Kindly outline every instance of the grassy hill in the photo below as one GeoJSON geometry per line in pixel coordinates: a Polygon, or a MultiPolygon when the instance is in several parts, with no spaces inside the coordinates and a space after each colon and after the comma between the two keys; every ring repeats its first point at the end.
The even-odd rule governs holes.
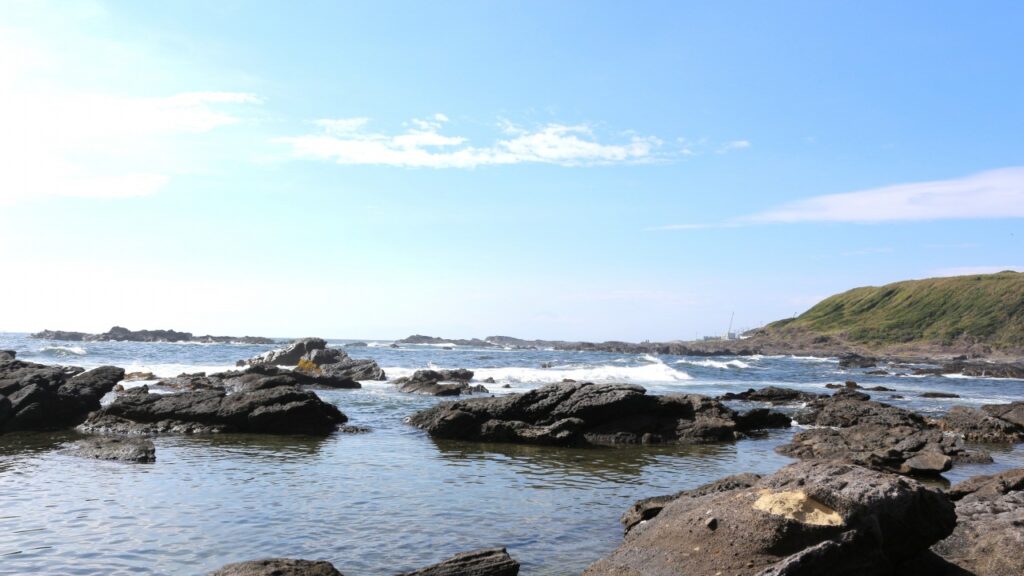
{"type": "Polygon", "coordinates": [[[829,297],[798,317],[771,323],[764,329],[764,333],[779,336],[802,334],[826,335],[839,340],[874,348],[908,345],[923,345],[954,348],[981,345],[995,350],[1016,351],[1024,350],[1024,273],[1003,273],[905,281],[878,287],[862,287],[829,297]]]}

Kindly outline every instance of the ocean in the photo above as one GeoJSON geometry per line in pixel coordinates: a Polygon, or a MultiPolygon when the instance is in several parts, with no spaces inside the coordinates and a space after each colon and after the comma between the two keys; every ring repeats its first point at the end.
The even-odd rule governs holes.
{"type": "MultiPolygon", "coordinates": [[[[770,473],[793,460],[774,453],[797,429],[774,431],[763,437],[712,445],[570,449],[435,440],[404,422],[406,417],[443,399],[398,393],[390,382],[363,382],[363,389],[317,391],[348,415],[350,424],[371,428],[369,433],[314,438],[237,435],[156,438],[157,462],[146,466],[77,459],[59,450],[77,437],[73,432],[0,435],[0,574],[202,574],[229,562],[274,556],[329,560],[347,575],[385,575],[424,566],[465,550],[505,545],[530,576],[575,574],[616,547],[623,537],[618,518],[636,499],[683,490],[738,472],[770,473]]],[[[637,383],[656,394],[681,392],[716,395],[773,385],[823,393],[827,384],[854,380],[864,386],[884,385],[896,392],[869,392],[875,399],[937,416],[952,406],[1007,402],[1024,398],[1024,380],[906,375],[911,367],[885,367],[892,375],[868,375],[864,369],[841,370],[836,359],[780,356],[686,357],[432,345],[389,346],[392,342],[361,340],[368,345],[345,348],[351,356],[374,358],[392,379],[423,368],[469,368],[495,394],[517,393],[560,380],[637,383]],[[927,391],[957,393],[958,399],[920,398],[927,391]]],[[[0,349],[14,349],[24,361],[92,367],[109,364],[162,377],[234,369],[235,362],[275,348],[269,345],[46,341],[0,332],[0,349]]],[[[1024,449],[987,446],[997,463],[986,465],[958,465],[945,475],[950,481],[1024,465],[1024,449]]],[[[345,346],[354,340],[328,340],[330,346],[345,346]]]]}

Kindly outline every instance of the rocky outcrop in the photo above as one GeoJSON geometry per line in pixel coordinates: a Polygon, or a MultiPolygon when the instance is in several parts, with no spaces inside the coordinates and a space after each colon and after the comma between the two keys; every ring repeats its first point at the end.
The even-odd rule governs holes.
{"type": "Polygon", "coordinates": [[[1007,404],[995,404],[982,406],[982,410],[992,416],[1024,428],[1024,401],[1018,401],[1007,404]]]}
{"type": "Polygon", "coordinates": [[[343,576],[330,562],[282,558],[267,559],[235,563],[227,565],[209,574],[209,576],[343,576]]]}
{"type": "Polygon", "coordinates": [[[634,527],[655,517],[671,502],[681,498],[698,498],[711,494],[736,490],[753,486],[761,479],[760,475],[749,473],[745,473],[725,477],[694,489],[681,491],[674,494],[652,497],[637,501],[620,519],[626,533],[634,527]]]}
{"type": "Polygon", "coordinates": [[[69,455],[85,458],[114,461],[129,463],[151,463],[156,461],[155,447],[152,441],[146,438],[110,436],[100,436],[83,439],[67,450],[69,455]]]}
{"type": "Polygon", "coordinates": [[[951,502],[942,493],[905,478],[847,464],[831,462],[807,462],[790,465],[750,486],[691,497],[684,496],[667,503],[658,516],[630,530],[616,552],[590,566],[583,574],[591,576],[663,576],[681,574],[689,576],[709,576],[721,574],[794,575],[828,574],[867,575],[892,574],[895,567],[952,533],[956,519],[951,502]]]}
{"type": "Polygon", "coordinates": [[[16,351],[10,350],[0,350],[0,362],[4,362],[16,359],[16,351]]]}
{"type": "Polygon", "coordinates": [[[182,342],[215,343],[264,344],[273,344],[274,340],[268,338],[247,336],[242,337],[205,335],[201,336],[195,336],[191,333],[171,330],[142,330],[134,331],[118,326],[113,326],[109,331],[99,334],[93,334],[81,332],[45,330],[30,335],[30,337],[40,339],[70,341],[118,341],[141,342],[182,342]]]}
{"type": "Polygon", "coordinates": [[[768,403],[773,405],[784,404],[800,403],[812,401],[820,397],[820,395],[782,387],[769,386],[761,389],[749,389],[745,392],[724,394],[719,399],[726,401],[731,401],[736,400],[768,403]]]}
{"type": "Polygon", "coordinates": [[[320,338],[305,338],[291,343],[286,347],[270,351],[251,359],[237,361],[237,366],[296,366],[296,372],[318,377],[341,380],[345,379],[357,381],[362,380],[384,380],[386,375],[373,359],[351,359],[346,352],[337,348],[328,348],[326,341],[320,338]]]}
{"type": "Polygon", "coordinates": [[[474,386],[469,383],[475,374],[471,371],[466,369],[457,369],[455,370],[417,370],[412,376],[395,379],[394,383],[401,392],[440,396],[455,396],[476,393],[488,393],[486,387],[479,385],[474,386]]]}
{"type": "Polygon", "coordinates": [[[312,392],[291,386],[273,387],[227,394],[222,390],[209,390],[167,394],[150,393],[144,388],[137,388],[121,394],[110,404],[92,414],[78,429],[85,433],[129,435],[166,433],[179,434],[230,432],[324,435],[331,433],[347,420],[346,416],[332,404],[323,402],[312,392]]]}
{"type": "Polygon", "coordinates": [[[927,422],[922,416],[897,407],[865,399],[866,395],[853,391],[844,391],[831,397],[822,398],[811,403],[794,417],[798,423],[817,427],[797,433],[790,443],[776,448],[779,453],[802,459],[839,459],[878,469],[906,474],[939,474],[947,470],[956,462],[980,462],[991,461],[991,455],[965,447],[963,438],[945,434],[942,429],[927,422]]]}
{"type": "Polygon", "coordinates": [[[931,547],[931,553],[923,555],[903,567],[901,573],[916,576],[960,576],[966,574],[980,576],[1016,576],[1024,573],[1024,509],[1024,469],[1016,469],[997,474],[972,478],[954,486],[947,493],[956,503],[957,524],[953,534],[931,547]]]}
{"type": "Polygon", "coordinates": [[[400,574],[397,576],[518,576],[520,564],[512,558],[504,548],[491,548],[458,554],[440,563],[417,570],[400,574]]]}
{"type": "Polygon", "coordinates": [[[220,390],[228,392],[249,391],[284,386],[298,386],[314,388],[343,389],[362,388],[360,383],[347,377],[283,369],[272,365],[255,365],[246,370],[221,372],[208,375],[204,373],[182,374],[176,377],[161,379],[155,383],[154,387],[183,391],[206,390],[220,390]]]}
{"type": "Polygon", "coordinates": [[[1001,378],[1024,379],[1024,363],[1017,362],[1013,363],[998,363],[994,362],[957,360],[953,362],[946,363],[937,368],[919,368],[912,371],[914,375],[932,375],[961,374],[974,377],[1001,378]]]}
{"type": "Polygon", "coordinates": [[[955,406],[950,409],[945,416],[935,421],[939,428],[947,432],[956,434],[971,442],[994,443],[1006,443],[1011,444],[1024,441],[1024,428],[1011,421],[1005,420],[992,414],[999,414],[1013,418],[1015,414],[1014,410],[1000,411],[1005,405],[995,405],[988,409],[978,409],[962,406],[955,406]]]}
{"type": "Polygon", "coordinates": [[[0,433],[21,430],[53,430],[72,427],[83,421],[90,412],[100,407],[100,399],[122,379],[124,371],[119,368],[108,366],[98,368],[85,372],[80,368],[41,365],[12,359],[0,362],[0,433]]]}
{"type": "Polygon", "coordinates": [[[844,369],[857,368],[863,369],[876,367],[878,361],[876,358],[863,356],[855,353],[847,353],[839,356],[839,367],[844,369]]]}
{"type": "Polygon", "coordinates": [[[407,421],[436,437],[482,441],[561,445],[604,445],[675,442],[692,443],[733,440],[769,421],[773,427],[789,426],[789,417],[779,414],[769,418],[767,410],[747,418],[713,399],[698,395],[647,396],[644,387],[627,384],[597,384],[569,382],[549,385],[524,393],[495,398],[481,398],[442,403],[413,415],[407,421]]]}

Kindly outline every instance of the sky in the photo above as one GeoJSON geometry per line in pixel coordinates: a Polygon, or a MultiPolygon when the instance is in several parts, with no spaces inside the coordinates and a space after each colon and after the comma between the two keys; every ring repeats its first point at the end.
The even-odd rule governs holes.
{"type": "Polygon", "coordinates": [[[1024,5],[1019,2],[617,2],[579,1],[367,2],[3,1],[0,13],[0,331],[171,328],[199,333],[391,339],[418,332],[454,338],[503,334],[529,338],[667,340],[723,333],[731,322],[741,330],[802,312],[826,296],[855,287],[925,277],[1024,269],[1024,76],[1020,72],[1024,5]]]}

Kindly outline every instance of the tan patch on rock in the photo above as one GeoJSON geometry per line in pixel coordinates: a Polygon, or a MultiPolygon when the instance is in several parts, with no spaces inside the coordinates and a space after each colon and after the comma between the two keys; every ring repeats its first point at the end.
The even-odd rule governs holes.
{"type": "Polygon", "coordinates": [[[835,511],[801,491],[792,491],[774,492],[766,489],[759,492],[760,496],[753,504],[753,508],[800,522],[804,524],[826,526],[840,526],[844,524],[842,517],[835,511]]]}

